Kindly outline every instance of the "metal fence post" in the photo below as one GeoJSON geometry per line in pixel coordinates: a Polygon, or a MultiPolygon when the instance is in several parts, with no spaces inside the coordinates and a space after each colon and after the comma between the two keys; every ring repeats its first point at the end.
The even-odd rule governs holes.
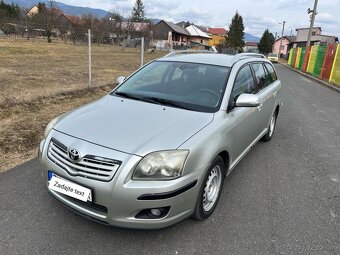
{"type": "Polygon", "coordinates": [[[90,87],[92,82],[92,75],[91,71],[92,67],[91,54],[91,29],[88,29],[88,52],[89,60],[88,58],[89,64],[89,82],[88,86],[90,87]]]}
{"type": "Polygon", "coordinates": [[[144,58],[144,37],[142,37],[141,40],[141,68],[143,66],[144,58]]]}

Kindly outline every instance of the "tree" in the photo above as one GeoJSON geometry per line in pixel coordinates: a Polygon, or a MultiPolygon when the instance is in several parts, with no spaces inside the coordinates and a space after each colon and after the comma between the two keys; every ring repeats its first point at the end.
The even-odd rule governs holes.
{"type": "Polygon", "coordinates": [[[141,22],[145,20],[144,4],[143,4],[142,0],[136,0],[135,4],[133,8],[132,15],[132,21],[135,22],[141,22]]]}
{"type": "Polygon", "coordinates": [[[268,54],[268,53],[272,52],[272,48],[275,41],[275,39],[272,33],[270,33],[268,29],[266,29],[263,34],[258,45],[259,51],[264,54],[268,54]]]}
{"type": "Polygon", "coordinates": [[[244,36],[244,27],[243,20],[242,16],[238,14],[238,12],[237,11],[235,15],[232,19],[231,23],[229,27],[229,31],[228,36],[226,42],[226,46],[232,48],[241,52],[243,51],[242,48],[244,45],[245,44],[243,40],[244,36]]]}

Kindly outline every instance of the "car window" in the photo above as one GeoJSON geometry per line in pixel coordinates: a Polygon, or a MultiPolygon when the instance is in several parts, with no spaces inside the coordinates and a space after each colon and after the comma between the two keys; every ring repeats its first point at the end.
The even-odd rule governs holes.
{"type": "Polygon", "coordinates": [[[251,69],[249,65],[245,66],[238,72],[238,73],[235,80],[234,85],[232,92],[232,97],[234,100],[235,103],[237,98],[237,97],[242,94],[245,93],[254,93],[255,91],[255,86],[253,77],[251,69]]]}
{"type": "Polygon", "coordinates": [[[268,75],[266,78],[266,73],[264,68],[262,64],[263,63],[254,63],[256,64],[252,64],[252,66],[254,70],[256,83],[257,91],[259,91],[263,89],[265,87],[270,84],[269,80],[268,79],[268,75]]]}
{"type": "Polygon", "coordinates": [[[265,63],[265,66],[269,73],[271,77],[272,82],[276,81],[277,79],[277,75],[272,65],[268,63],[265,63]]]}
{"type": "Polygon", "coordinates": [[[123,82],[111,95],[123,97],[133,98],[137,100],[183,108],[196,111],[209,112],[215,112],[217,111],[223,97],[227,79],[229,77],[230,67],[197,63],[162,61],[155,61],[147,65],[123,82]]]}

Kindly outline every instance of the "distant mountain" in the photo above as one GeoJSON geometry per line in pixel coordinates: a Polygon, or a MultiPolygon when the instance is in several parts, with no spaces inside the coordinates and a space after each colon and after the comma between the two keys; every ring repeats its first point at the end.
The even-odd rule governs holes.
{"type": "Polygon", "coordinates": [[[260,42],[260,38],[252,35],[248,33],[245,33],[244,37],[244,41],[247,42],[254,42],[258,43],[260,42]]]}
{"type": "MultiPolygon", "coordinates": [[[[101,9],[97,9],[86,7],[74,6],[65,4],[60,2],[54,1],[55,6],[60,9],[65,13],[71,15],[80,16],[84,14],[91,14],[100,18],[105,16],[109,14],[109,12],[101,9]]],[[[28,8],[30,8],[36,5],[40,2],[44,2],[48,7],[49,5],[49,1],[47,0],[4,0],[4,2],[10,4],[12,3],[17,4],[21,7],[28,8]]]]}

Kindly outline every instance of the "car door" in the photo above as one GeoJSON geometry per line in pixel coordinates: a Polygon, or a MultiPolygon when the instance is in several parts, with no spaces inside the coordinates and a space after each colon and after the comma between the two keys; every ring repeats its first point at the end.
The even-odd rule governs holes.
{"type": "Polygon", "coordinates": [[[233,143],[233,157],[236,163],[241,156],[248,150],[253,142],[258,136],[260,132],[261,127],[259,124],[258,118],[260,118],[260,113],[257,107],[236,107],[236,101],[239,96],[244,93],[256,93],[256,89],[253,75],[252,70],[249,64],[247,64],[240,68],[240,69],[235,78],[235,79],[229,102],[228,114],[233,120],[234,124],[234,128],[233,132],[234,136],[233,143]]]}
{"type": "MultiPolygon", "coordinates": [[[[252,67],[254,71],[257,90],[260,98],[261,103],[261,107],[259,107],[259,113],[260,113],[258,121],[260,122],[257,124],[261,126],[261,132],[268,127],[268,124],[275,107],[275,98],[277,93],[278,87],[278,83],[274,81],[272,77],[269,73],[266,66],[263,62],[259,62],[255,63],[252,63],[252,67]]],[[[271,67],[273,67],[269,63],[265,63],[271,67]]],[[[276,72],[273,69],[272,71],[276,72]]]]}

